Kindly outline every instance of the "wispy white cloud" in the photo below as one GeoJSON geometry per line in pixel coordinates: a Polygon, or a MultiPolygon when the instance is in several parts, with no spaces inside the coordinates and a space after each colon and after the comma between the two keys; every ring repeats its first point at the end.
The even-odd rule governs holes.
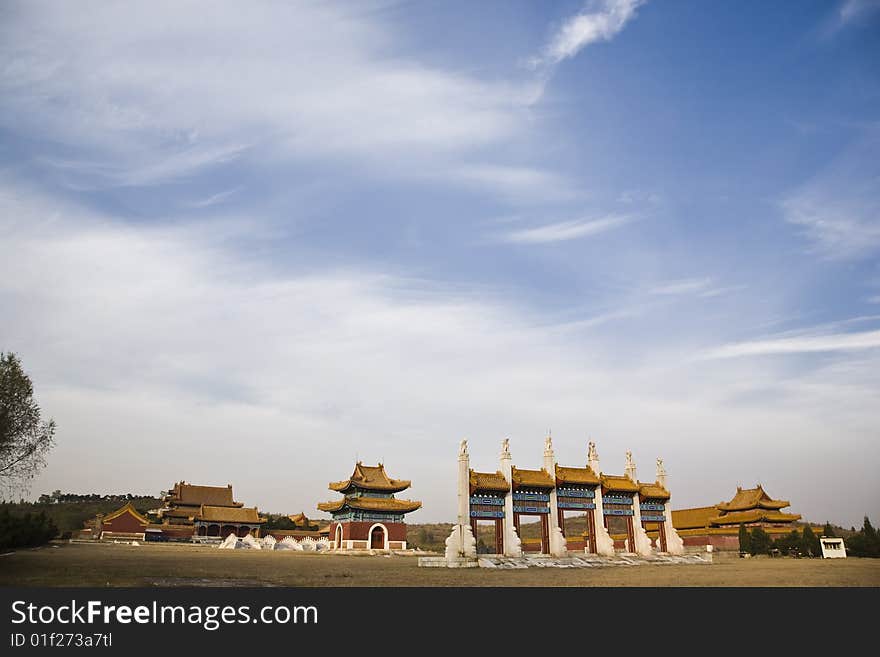
{"type": "Polygon", "coordinates": [[[439,173],[439,177],[448,177],[474,188],[491,190],[509,198],[522,201],[527,200],[570,200],[579,194],[569,179],[558,173],[532,167],[494,164],[463,164],[444,172],[439,173]]]}
{"type": "Polygon", "coordinates": [[[565,241],[589,237],[618,228],[632,221],[632,216],[617,216],[613,215],[599,219],[562,221],[537,227],[527,228],[510,231],[502,236],[502,241],[524,244],[535,244],[565,241]]]}
{"type": "Polygon", "coordinates": [[[815,251],[824,257],[832,259],[846,259],[855,258],[873,252],[880,247],[880,223],[861,209],[852,207],[852,199],[843,198],[836,201],[831,199],[823,200],[801,197],[784,202],[783,206],[788,222],[800,228],[804,236],[813,243],[815,251]]]}
{"type": "Polygon", "coordinates": [[[787,222],[797,227],[812,244],[811,250],[824,258],[842,260],[862,257],[875,253],[880,247],[880,195],[877,191],[880,178],[880,159],[876,157],[880,143],[880,128],[872,126],[854,143],[848,147],[823,170],[782,201],[781,207],[787,222]]]}
{"type": "Polygon", "coordinates": [[[540,53],[529,58],[525,62],[526,67],[536,72],[536,78],[522,90],[521,98],[525,105],[530,106],[537,104],[543,97],[547,83],[553,76],[555,69],[562,61],[574,57],[584,48],[594,43],[613,40],[636,15],[638,7],[648,0],[590,0],[583,11],[565,20],[545,45],[540,53]]]}
{"type": "Polygon", "coordinates": [[[209,196],[204,198],[188,202],[186,205],[192,208],[203,208],[215,206],[223,202],[241,190],[241,187],[236,187],[209,196]]]}
{"type": "Polygon", "coordinates": [[[556,32],[547,44],[541,54],[529,61],[532,67],[555,65],[566,59],[573,57],[585,47],[596,42],[612,40],[636,15],[636,11],[640,5],[644,4],[645,0],[601,0],[588,3],[583,11],[567,19],[556,32]]]}
{"type": "Polygon", "coordinates": [[[396,50],[395,27],[364,8],[326,3],[251,3],[251,11],[241,12],[237,3],[185,3],[158,1],[136,10],[110,2],[91,3],[88,13],[70,5],[34,1],[5,12],[0,29],[0,119],[16,132],[33,132],[65,145],[65,152],[88,152],[87,161],[56,158],[55,165],[65,167],[74,185],[150,185],[172,181],[239,156],[243,146],[258,149],[260,159],[329,160],[363,166],[376,175],[408,176],[431,165],[447,171],[474,159],[474,153],[527,132],[521,85],[484,80],[464,72],[424,64],[396,50]]]}
{"type": "Polygon", "coordinates": [[[866,25],[875,18],[880,8],[880,0],[838,0],[836,5],[817,28],[817,34],[822,39],[832,39],[846,29],[866,25]]]}
{"type": "Polygon", "coordinates": [[[747,356],[845,351],[872,349],[880,347],[880,330],[872,331],[824,335],[788,337],[735,343],[723,346],[709,351],[705,354],[705,358],[733,358],[747,356]]]}
{"type": "Polygon", "coordinates": [[[578,54],[583,47],[598,41],[608,41],[618,34],[630,19],[634,18],[638,7],[643,4],[643,0],[603,0],[598,6],[596,11],[583,12],[567,20],[547,46],[545,54],[554,64],[578,54]]]}
{"type": "Polygon", "coordinates": [[[720,286],[716,284],[714,279],[710,277],[703,278],[691,278],[668,281],[655,285],[648,289],[648,294],[664,296],[680,296],[687,295],[707,298],[720,296],[727,293],[745,289],[745,285],[738,285],[720,286]]]}
{"type": "Polygon", "coordinates": [[[683,279],[674,281],[670,281],[653,287],[648,292],[656,295],[677,295],[686,294],[703,293],[710,289],[713,283],[712,278],[698,278],[694,279],[683,279]]]}
{"type": "Polygon", "coordinates": [[[0,213],[6,256],[0,260],[0,307],[13,309],[0,324],[1,348],[18,352],[33,376],[43,410],[59,423],[59,442],[34,490],[85,489],[96,484],[88,464],[119,444],[140,457],[105,471],[98,485],[107,490],[155,491],[180,476],[165,456],[172,448],[192,479],[217,484],[232,482],[243,499],[278,512],[312,503],[347,458],[381,459],[414,481],[414,493],[425,503],[418,520],[444,521],[455,515],[447,477],[459,438],[470,437],[474,461],[494,468],[499,438],[509,434],[519,463],[539,460],[541,433],[552,424],[561,460],[582,461],[587,431],[597,438],[608,471],[622,468],[624,449],[635,446],[637,461],[647,464],[660,454],[675,465],[682,506],[718,498],[756,467],[753,453],[781,464],[773,479],[812,514],[849,521],[847,506],[808,485],[828,461],[785,461],[793,440],[820,446],[827,426],[846,427],[835,447],[854,479],[854,495],[877,500],[870,464],[877,462],[876,415],[869,402],[879,389],[877,360],[851,361],[786,382],[770,361],[746,364],[737,359],[695,364],[667,345],[652,325],[651,339],[626,341],[627,348],[607,348],[628,317],[645,316],[633,325],[653,324],[647,305],[625,305],[569,322],[547,322],[544,313],[493,293],[482,295],[368,268],[285,271],[230,251],[211,238],[213,227],[121,225],[109,217],[28,193],[23,185],[0,183],[0,213]],[[284,476],[291,458],[307,459],[311,467],[293,482],[284,476]],[[701,476],[706,458],[722,462],[711,486],[701,476]],[[725,460],[725,448],[735,439],[743,450],[725,460]]]}
{"type": "Polygon", "coordinates": [[[840,5],[838,9],[838,17],[840,25],[844,25],[859,21],[869,16],[876,11],[880,10],[880,0],[844,0],[840,5]]]}

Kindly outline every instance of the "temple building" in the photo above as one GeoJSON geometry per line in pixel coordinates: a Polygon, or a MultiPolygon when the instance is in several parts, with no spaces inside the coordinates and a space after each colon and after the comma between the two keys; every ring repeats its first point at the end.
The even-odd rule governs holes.
{"type": "MultiPolygon", "coordinates": [[[[748,528],[761,527],[773,538],[788,534],[796,528],[795,523],[802,518],[799,514],[785,513],[781,510],[791,505],[789,501],[772,499],[759,483],[755,488],[745,489],[737,486],[737,492],[729,502],[723,502],[712,506],[698,507],[672,511],[673,524],[688,546],[699,546],[712,545],[715,549],[726,550],[739,550],[739,527],[742,523],[748,528]]],[[[813,527],[820,534],[823,528],[813,527]]]]}
{"type": "Polygon", "coordinates": [[[394,498],[394,494],[405,490],[411,486],[411,481],[392,479],[387,475],[382,462],[375,466],[365,466],[358,460],[351,476],[347,480],[329,483],[329,489],[345,496],[341,500],[317,504],[318,510],[331,513],[332,519],[329,528],[331,547],[335,549],[364,550],[374,549],[385,550],[406,550],[406,527],[403,515],[421,508],[421,502],[394,498]]]}
{"type": "Polygon", "coordinates": [[[203,505],[193,519],[194,527],[194,537],[217,537],[224,538],[233,533],[240,537],[250,534],[255,538],[259,538],[261,534],[261,528],[266,522],[265,518],[260,516],[256,507],[234,507],[203,505]]]}
{"type": "Polygon", "coordinates": [[[616,550],[643,555],[661,552],[672,554],[683,554],[684,545],[671,522],[665,469],[658,458],[656,481],[648,483],[638,481],[631,453],[627,451],[624,475],[612,475],[601,472],[595,444],[590,441],[586,466],[560,466],[556,461],[550,436],[545,441],[543,467],[533,471],[513,466],[507,438],[502,443],[500,469],[493,473],[471,470],[466,440],[460,443],[459,458],[458,520],[446,542],[447,562],[476,557],[479,523],[492,523],[495,554],[516,558],[527,552],[563,557],[572,551],[613,556],[616,550]],[[537,520],[538,537],[524,537],[523,517],[537,520]],[[583,522],[584,530],[566,533],[567,513],[576,515],[578,523],[583,522]]]}
{"type": "Polygon", "coordinates": [[[78,538],[87,538],[107,540],[113,539],[130,540],[144,540],[146,528],[149,524],[149,519],[137,511],[130,501],[118,509],[108,514],[97,514],[95,518],[85,521],[83,530],[78,531],[78,538]]]}
{"type": "Polygon", "coordinates": [[[185,540],[213,538],[223,538],[233,533],[242,537],[249,534],[259,538],[261,528],[265,523],[265,519],[260,516],[256,507],[246,508],[243,503],[234,500],[231,484],[224,486],[215,486],[193,485],[182,481],[177,483],[163,496],[163,506],[155,512],[158,521],[149,525],[146,529],[147,537],[153,540],[185,540]]]}

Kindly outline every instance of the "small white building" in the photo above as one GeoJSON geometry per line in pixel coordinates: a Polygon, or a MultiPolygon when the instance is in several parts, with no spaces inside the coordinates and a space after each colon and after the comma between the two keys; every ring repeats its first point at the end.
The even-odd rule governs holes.
{"type": "Polygon", "coordinates": [[[842,538],[824,537],[820,537],[820,541],[823,558],[846,558],[846,552],[844,542],[842,538]]]}

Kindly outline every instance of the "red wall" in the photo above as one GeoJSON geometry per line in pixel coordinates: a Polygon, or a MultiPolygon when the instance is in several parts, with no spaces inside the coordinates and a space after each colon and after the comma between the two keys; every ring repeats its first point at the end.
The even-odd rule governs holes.
{"type": "Polygon", "coordinates": [[[167,538],[185,538],[193,536],[194,530],[193,526],[181,525],[152,525],[152,527],[161,527],[163,535],[167,538]]]}
{"type": "Polygon", "coordinates": [[[734,551],[739,551],[739,542],[738,535],[702,535],[700,536],[689,536],[683,537],[684,545],[690,547],[712,545],[714,549],[725,551],[731,550],[734,551]]]}
{"type": "MultiPolygon", "coordinates": [[[[335,523],[330,524],[330,531],[329,538],[331,541],[336,540],[336,525],[341,523],[343,532],[343,540],[368,540],[370,528],[377,523],[373,522],[349,522],[335,523]]],[[[406,541],[406,523],[401,523],[383,522],[382,524],[388,529],[388,541],[406,541]]]]}
{"type": "Polygon", "coordinates": [[[143,533],[147,525],[139,520],[129,512],[126,512],[121,515],[111,520],[102,523],[102,531],[130,533],[143,533]]]}

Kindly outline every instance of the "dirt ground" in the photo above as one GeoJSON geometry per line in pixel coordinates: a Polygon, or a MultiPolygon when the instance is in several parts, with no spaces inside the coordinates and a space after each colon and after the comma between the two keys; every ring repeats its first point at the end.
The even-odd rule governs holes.
{"type": "Polygon", "coordinates": [[[419,568],[415,556],[349,556],[281,551],[220,550],[210,547],[185,545],[59,544],[0,555],[0,586],[296,586],[300,587],[373,586],[488,586],[715,587],[719,586],[816,587],[880,587],[880,560],[850,558],[838,560],[771,558],[742,559],[716,553],[712,565],[652,565],[573,569],[544,569],[511,570],[419,568]]]}

